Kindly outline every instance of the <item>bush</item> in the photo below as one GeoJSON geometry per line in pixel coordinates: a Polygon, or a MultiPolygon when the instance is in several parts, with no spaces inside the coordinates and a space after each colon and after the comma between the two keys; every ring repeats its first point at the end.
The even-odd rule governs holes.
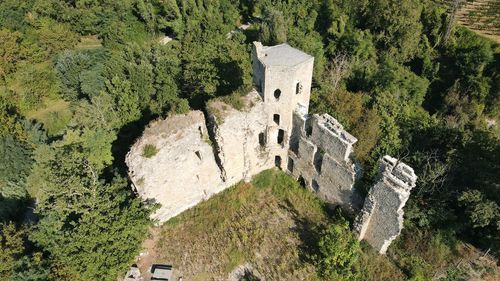
{"type": "Polygon", "coordinates": [[[142,157],[143,156],[147,158],[150,158],[156,155],[158,151],[155,145],[149,144],[148,144],[144,146],[143,151],[142,157]]]}
{"type": "Polygon", "coordinates": [[[316,267],[320,276],[321,276],[328,280],[355,280],[359,279],[359,273],[355,267],[357,263],[360,251],[359,243],[349,228],[348,222],[342,219],[337,222],[329,226],[321,232],[320,238],[318,244],[318,250],[319,254],[316,260],[316,267]]]}

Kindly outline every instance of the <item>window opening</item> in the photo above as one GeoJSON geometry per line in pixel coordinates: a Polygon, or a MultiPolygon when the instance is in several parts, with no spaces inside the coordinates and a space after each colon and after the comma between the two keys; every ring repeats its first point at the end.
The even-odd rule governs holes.
{"type": "Polygon", "coordinates": [[[288,159],[288,163],[287,168],[289,172],[293,173],[294,163],[293,159],[289,157],[288,159]]]}
{"type": "Polygon", "coordinates": [[[274,92],[274,96],[276,100],[279,100],[281,94],[281,90],[280,89],[276,89],[274,92]]]}
{"type": "Polygon", "coordinates": [[[275,155],[275,166],[281,169],[281,157],[277,155],[276,157],[275,155]]]}
{"type": "Polygon", "coordinates": [[[280,115],[278,114],[274,114],[273,116],[273,120],[278,126],[280,123],[280,115]]]}
{"type": "Polygon", "coordinates": [[[321,172],[321,168],[323,159],[323,155],[324,153],[322,149],[320,148],[318,148],[315,153],[313,163],[314,161],[314,166],[317,172],[319,173],[321,172]]]}
{"type": "Polygon", "coordinates": [[[260,146],[263,146],[261,147],[265,146],[266,143],[265,136],[264,132],[260,132],[262,133],[259,133],[258,138],[259,138],[259,142],[260,146]]]}
{"type": "Polygon", "coordinates": [[[279,129],[277,139],[277,143],[279,144],[283,144],[284,139],[284,135],[285,131],[281,129],[279,129]]]}

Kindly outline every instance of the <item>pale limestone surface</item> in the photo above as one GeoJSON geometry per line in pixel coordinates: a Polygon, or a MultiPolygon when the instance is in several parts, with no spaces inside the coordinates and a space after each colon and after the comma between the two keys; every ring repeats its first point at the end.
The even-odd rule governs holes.
{"type": "Polygon", "coordinates": [[[415,186],[417,178],[412,168],[392,157],[385,156],[379,160],[379,178],[377,183],[371,189],[366,199],[362,210],[359,214],[356,220],[356,229],[359,234],[359,240],[364,239],[382,254],[386,253],[388,247],[392,242],[400,233],[403,227],[403,208],[409,197],[411,189],[415,186]]]}
{"type": "Polygon", "coordinates": [[[154,121],[145,131],[143,135],[132,147],[126,159],[131,179],[139,195],[145,200],[152,199],[161,204],[161,208],[155,213],[154,218],[164,221],[195,205],[215,193],[222,190],[227,186],[222,182],[219,168],[216,163],[213,152],[208,140],[207,130],[203,113],[199,111],[193,111],[187,114],[171,116],[164,120],[154,121]],[[150,159],[143,156],[143,149],[146,144],[153,144],[159,152],[150,159]]]}
{"type": "Polygon", "coordinates": [[[355,181],[361,172],[352,159],[352,151],[357,139],[348,133],[336,119],[327,114],[309,116],[308,110],[314,58],[285,44],[268,47],[254,41],[252,56],[255,89],[242,98],[245,108],[237,110],[220,100],[214,100],[207,105],[207,119],[201,111],[192,111],[187,114],[171,116],[166,119],[153,122],[145,131],[143,135],[133,146],[126,159],[131,179],[140,196],[145,200],[152,199],[162,205],[153,217],[163,222],[216,193],[242,180],[248,181],[253,175],[276,165],[304,183],[307,188],[331,205],[338,205],[352,214],[359,213],[356,224],[360,239],[365,239],[382,254],[401,231],[403,218],[403,208],[408,198],[411,188],[415,186],[416,176],[410,167],[387,155],[379,161],[381,178],[370,191],[360,212],[362,200],[354,187],[355,181]],[[159,152],[149,159],[141,155],[146,144],[154,144],[159,152]],[[279,97],[274,94],[279,89],[279,97]]]}
{"type": "Polygon", "coordinates": [[[258,93],[256,91],[252,91],[244,98],[246,105],[244,110],[239,111],[217,100],[209,106],[214,108],[208,111],[216,111],[209,116],[212,123],[209,127],[214,133],[214,140],[220,148],[218,151],[218,157],[225,172],[226,184],[230,186],[242,180],[248,181],[254,175],[266,169],[274,167],[274,157],[276,153],[283,153],[281,149],[273,153],[273,146],[263,145],[259,144],[259,133],[265,139],[268,130],[266,114],[266,107],[258,93]]]}

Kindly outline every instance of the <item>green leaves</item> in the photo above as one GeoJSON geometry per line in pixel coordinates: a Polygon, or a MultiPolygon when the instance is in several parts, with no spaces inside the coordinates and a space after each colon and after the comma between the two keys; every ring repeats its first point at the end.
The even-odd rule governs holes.
{"type": "Polygon", "coordinates": [[[355,280],[359,279],[359,273],[356,272],[355,265],[358,259],[360,249],[359,242],[355,239],[346,220],[342,220],[333,224],[329,225],[326,229],[321,232],[318,244],[318,251],[319,251],[316,263],[320,276],[321,276],[329,280],[355,280]]]}
{"type": "Polygon", "coordinates": [[[92,163],[92,155],[88,156],[81,144],[66,140],[48,148],[44,148],[44,152],[37,153],[37,163],[29,181],[39,200],[36,211],[39,215],[40,220],[30,238],[46,251],[50,252],[53,259],[78,274],[82,280],[113,279],[133,258],[147,230],[149,223],[149,209],[142,206],[137,199],[130,199],[130,188],[125,180],[117,175],[108,183],[99,177],[99,172],[92,163]]]}
{"type": "Polygon", "coordinates": [[[495,227],[495,223],[498,231],[500,231],[500,207],[493,201],[486,199],[480,191],[476,190],[469,190],[462,193],[458,199],[461,206],[466,208],[466,213],[474,228],[487,226],[491,224],[495,227]]]}

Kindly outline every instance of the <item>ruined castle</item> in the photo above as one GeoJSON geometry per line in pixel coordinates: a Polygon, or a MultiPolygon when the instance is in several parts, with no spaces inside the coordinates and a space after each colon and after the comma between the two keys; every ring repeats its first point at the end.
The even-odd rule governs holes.
{"type": "Polygon", "coordinates": [[[163,222],[219,192],[243,180],[248,181],[254,175],[266,169],[277,167],[288,173],[329,204],[339,206],[356,216],[355,228],[360,240],[364,239],[381,253],[385,253],[389,245],[399,234],[403,226],[403,208],[417,179],[412,168],[392,157],[386,156],[379,160],[379,178],[364,201],[353,186],[360,172],[352,158],[353,145],[358,140],[346,131],[336,119],[327,114],[312,116],[308,114],[314,58],[309,55],[286,44],[267,47],[255,41],[252,52],[253,82],[255,89],[242,98],[245,108],[238,110],[220,100],[210,101],[205,111],[192,111],[183,115],[176,115],[151,123],[145,130],[142,137],[132,146],[126,160],[134,187],[141,197],[162,204],[153,217],[163,222]],[[143,155],[145,145],[153,145],[158,152],[149,159],[143,155]]]}

